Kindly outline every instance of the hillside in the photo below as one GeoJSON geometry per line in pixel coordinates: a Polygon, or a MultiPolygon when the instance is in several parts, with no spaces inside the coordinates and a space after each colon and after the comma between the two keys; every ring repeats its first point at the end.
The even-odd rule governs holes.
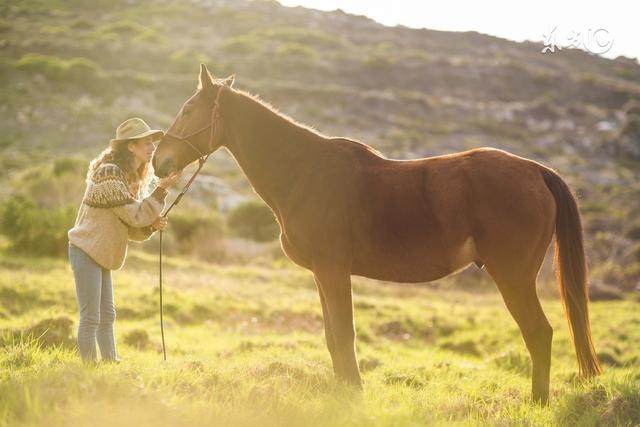
{"type": "MultiPolygon", "coordinates": [[[[344,135],[366,142],[393,158],[410,158],[442,154],[480,146],[493,146],[544,162],[560,171],[580,194],[594,282],[633,290],[640,279],[640,115],[633,101],[640,102],[640,65],[627,57],[610,61],[575,49],[541,55],[541,44],[517,43],[473,32],[457,33],[383,26],[369,19],[339,11],[327,12],[284,7],[273,1],[79,1],[11,0],[0,5],[0,123],[0,176],[4,184],[0,196],[5,199],[29,179],[23,170],[37,168],[55,158],[74,157],[85,162],[105,146],[118,123],[132,115],[141,116],[154,126],[167,128],[182,102],[194,91],[199,62],[205,62],[218,77],[236,73],[236,86],[259,94],[283,112],[329,135],[344,135]]],[[[217,153],[205,172],[215,178],[213,191],[204,179],[189,204],[206,193],[224,207],[226,198],[255,197],[228,153],[217,153]]],[[[68,184],[46,203],[76,205],[82,195],[82,185],[68,184]]]]}

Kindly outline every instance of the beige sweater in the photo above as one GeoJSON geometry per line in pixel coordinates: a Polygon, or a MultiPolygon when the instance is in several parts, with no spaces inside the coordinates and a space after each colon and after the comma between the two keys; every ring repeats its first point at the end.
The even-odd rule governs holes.
{"type": "Polygon", "coordinates": [[[167,191],[158,186],[151,195],[141,201],[135,199],[129,190],[124,173],[116,164],[106,163],[98,168],[89,181],[73,227],[68,232],[69,242],[85,251],[90,257],[105,269],[118,270],[124,265],[129,240],[142,241],[147,240],[154,232],[150,225],[163,212],[167,191]]]}

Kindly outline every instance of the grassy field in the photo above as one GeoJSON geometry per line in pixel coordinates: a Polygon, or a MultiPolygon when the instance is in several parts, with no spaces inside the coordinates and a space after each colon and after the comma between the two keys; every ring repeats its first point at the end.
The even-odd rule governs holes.
{"type": "Polygon", "coordinates": [[[356,278],[354,285],[359,360],[365,383],[361,394],[335,381],[324,341],[320,305],[311,274],[288,265],[278,267],[216,266],[169,258],[166,267],[166,332],[169,362],[162,361],[157,313],[156,258],[133,250],[124,269],[114,273],[117,313],[116,332],[122,364],[84,367],[74,350],[77,318],[73,276],[65,260],[20,258],[5,254],[0,257],[0,425],[116,425],[120,426],[215,425],[461,425],[640,425],[640,315],[637,300],[592,303],[594,342],[606,367],[604,376],[583,385],[576,379],[577,365],[559,301],[550,297],[542,302],[554,330],[550,407],[530,405],[529,359],[519,332],[496,291],[474,293],[424,286],[393,285],[356,278]]]}

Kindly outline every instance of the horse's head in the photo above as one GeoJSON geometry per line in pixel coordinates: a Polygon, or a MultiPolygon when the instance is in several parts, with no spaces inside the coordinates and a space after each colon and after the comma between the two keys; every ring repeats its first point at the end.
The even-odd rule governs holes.
{"type": "Polygon", "coordinates": [[[231,87],[234,80],[233,76],[215,82],[204,64],[202,64],[199,77],[199,81],[196,91],[182,106],[175,119],[156,149],[152,159],[152,163],[156,176],[164,177],[175,171],[181,170],[200,157],[216,151],[222,144],[224,137],[221,124],[219,96],[225,87],[231,87]]]}

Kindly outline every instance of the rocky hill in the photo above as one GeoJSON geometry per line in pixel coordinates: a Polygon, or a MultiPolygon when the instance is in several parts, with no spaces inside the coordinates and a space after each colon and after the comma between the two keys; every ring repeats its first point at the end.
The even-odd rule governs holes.
{"type": "MultiPolygon", "coordinates": [[[[481,146],[493,146],[541,161],[559,170],[580,194],[595,277],[605,283],[633,288],[640,278],[640,125],[640,66],[636,60],[622,57],[612,61],[574,49],[542,54],[542,44],[514,42],[474,32],[449,32],[384,26],[362,16],[285,7],[273,1],[176,0],[154,1],[9,0],[0,4],[0,161],[0,175],[6,183],[1,194],[6,196],[21,179],[21,169],[71,155],[86,161],[104,147],[119,122],[132,115],[141,116],[154,126],[168,127],[180,105],[194,91],[199,62],[205,62],[217,76],[236,75],[236,86],[258,94],[285,113],[330,135],[345,135],[368,143],[394,159],[436,155],[481,146]]],[[[218,193],[251,196],[251,190],[228,154],[220,152],[206,168],[230,188],[218,193]]],[[[76,191],[60,195],[61,203],[81,197],[76,191]]]]}

